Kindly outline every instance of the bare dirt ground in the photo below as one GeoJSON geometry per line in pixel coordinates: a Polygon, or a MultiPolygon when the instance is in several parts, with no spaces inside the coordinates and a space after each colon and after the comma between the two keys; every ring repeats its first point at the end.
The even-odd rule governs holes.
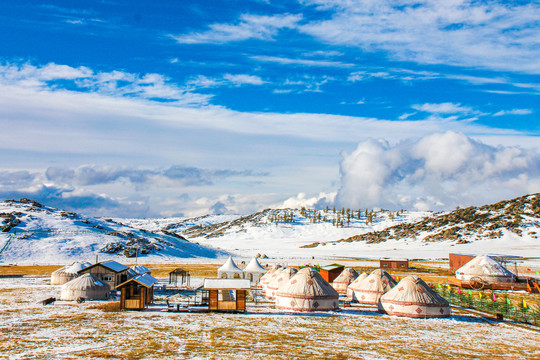
{"type": "Polygon", "coordinates": [[[169,313],[158,297],[156,305],[144,312],[107,312],[90,308],[105,302],[87,302],[83,304],[58,301],[52,305],[43,306],[39,301],[48,297],[59,295],[61,287],[48,285],[48,277],[33,276],[21,278],[0,278],[0,358],[13,359],[168,359],[172,358],[203,359],[341,359],[475,359],[479,358],[536,359],[540,357],[540,333],[466,314],[454,314],[451,318],[426,320],[401,318],[378,314],[374,308],[360,307],[347,308],[340,312],[327,312],[306,314],[277,311],[269,304],[249,305],[247,314],[194,313],[169,313]]]}

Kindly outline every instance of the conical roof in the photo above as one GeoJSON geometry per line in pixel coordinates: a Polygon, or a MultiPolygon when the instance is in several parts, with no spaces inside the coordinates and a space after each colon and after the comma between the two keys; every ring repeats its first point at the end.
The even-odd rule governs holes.
{"type": "Polygon", "coordinates": [[[464,265],[456,271],[456,275],[483,276],[505,277],[509,277],[513,278],[514,274],[509,271],[498,262],[489,256],[487,255],[481,255],[476,257],[464,265]]]}
{"type": "Polygon", "coordinates": [[[218,269],[218,273],[221,272],[242,272],[242,271],[235,263],[232,258],[233,257],[229,257],[225,263],[219,268],[218,269]]]}
{"type": "Polygon", "coordinates": [[[260,281],[261,283],[270,276],[276,271],[280,268],[281,268],[281,265],[277,264],[273,265],[272,265],[270,269],[261,277],[260,281]]]}
{"type": "Polygon", "coordinates": [[[76,262],[70,266],[66,268],[65,269],[64,271],[68,273],[70,273],[77,274],[78,272],[79,271],[87,267],[84,263],[76,262]]]}
{"type": "Polygon", "coordinates": [[[367,277],[370,275],[366,272],[359,274],[357,278],[352,282],[350,284],[348,287],[348,289],[353,290],[358,289],[358,285],[367,277]]]}
{"type": "Polygon", "coordinates": [[[62,290],[81,290],[98,289],[102,289],[106,288],[108,292],[110,289],[110,287],[108,284],[101,281],[93,274],[85,274],[72,280],[63,285],[62,290]]]}
{"type": "Polygon", "coordinates": [[[327,282],[322,277],[318,272],[310,268],[304,268],[299,271],[282,286],[278,289],[277,296],[294,296],[296,295],[305,297],[320,298],[338,298],[339,295],[335,289],[327,282]]]}
{"type": "Polygon", "coordinates": [[[407,276],[400,281],[396,286],[380,297],[379,309],[389,314],[393,315],[413,317],[446,317],[450,315],[450,309],[448,301],[438,294],[421,279],[417,276],[407,276]]]}
{"type": "Polygon", "coordinates": [[[271,299],[275,298],[277,290],[285,284],[286,284],[288,280],[294,276],[298,271],[297,269],[288,267],[280,269],[279,274],[268,283],[266,287],[267,291],[266,292],[266,296],[271,299]]]}
{"type": "Polygon", "coordinates": [[[266,271],[266,269],[260,265],[260,264],[257,259],[258,258],[253,257],[249,263],[243,270],[244,272],[257,273],[265,273],[266,271]]]}
{"type": "Polygon", "coordinates": [[[345,268],[340,274],[333,282],[336,283],[346,283],[348,284],[358,277],[358,272],[352,268],[345,268]]]}
{"type": "Polygon", "coordinates": [[[149,269],[142,265],[138,264],[135,265],[130,268],[136,273],[139,274],[145,274],[145,273],[149,274],[151,273],[149,269]]]}
{"type": "Polygon", "coordinates": [[[396,283],[390,275],[385,270],[377,269],[364,279],[360,281],[354,286],[353,294],[353,299],[360,303],[369,304],[377,304],[380,296],[390,290],[396,283]]]}

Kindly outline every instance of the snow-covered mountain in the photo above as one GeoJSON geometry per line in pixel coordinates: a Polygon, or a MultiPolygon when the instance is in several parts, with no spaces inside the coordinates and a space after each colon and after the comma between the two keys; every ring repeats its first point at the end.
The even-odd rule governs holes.
{"type": "MultiPolygon", "coordinates": [[[[197,243],[216,246],[247,257],[259,253],[278,258],[293,257],[355,257],[364,258],[383,257],[436,258],[447,257],[449,252],[471,253],[476,254],[485,252],[527,256],[540,256],[540,194],[532,194],[486,206],[465,208],[443,213],[355,209],[326,209],[322,210],[306,209],[268,209],[246,216],[209,216],[175,222],[164,222],[163,230],[181,235],[197,243]]],[[[143,227],[152,226],[138,220],[125,220],[123,222],[143,227]]]]}
{"type": "Polygon", "coordinates": [[[97,255],[100,260],[113,259],[129,262],[128,258],[140,257],[143,262],[176,262],[187,259],[205,258],[219,258],[227,256],[227,252],[193,243],[176,234],[160,231],[152,231],[127,225],[111,219],[99,219],[48,207],[26,198],[19,201],[8,200],[0,203],[0,220],[1,224],[0,241],[0,263],[43,263],[60,264],[75,261],[94,261],[97,255]]]}

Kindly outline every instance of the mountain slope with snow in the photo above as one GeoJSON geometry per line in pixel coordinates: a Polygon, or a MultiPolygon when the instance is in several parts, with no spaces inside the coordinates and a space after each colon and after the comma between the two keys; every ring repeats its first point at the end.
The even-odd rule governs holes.
{"type": "Polygon", "coordinates": [[[0,203],[0,219],[2,223],[0,235],[0,263],[43,263],[60,264],[75,261],[94,261],[97,255],[100,260],[113,259],[126,262],[128,258],[140,257],[143,262],[165,262],[199,258],[218,258],[226,256],[227,252],[192,243],[178,235],[164,232],[154,232],[144,229],[135,228],[110,219],[98,219],[48,207],[27,199],[21,199],[21,201],[8,200],[0,203]]]}

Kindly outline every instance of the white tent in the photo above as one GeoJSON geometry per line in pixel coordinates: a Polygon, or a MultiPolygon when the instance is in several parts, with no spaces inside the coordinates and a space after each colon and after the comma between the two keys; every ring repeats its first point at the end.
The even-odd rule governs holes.
{"type": "Polygon", "coordinates": [[[242,278],[243,273],[241,269],[236,265],[232,258],[233,257],[229,257],[225,264],[218,268],[218,278],[232,279],[233,278],[242,278]]]}
{"type": "Polygon", "coordinates": [[[365,272],[358,275],[358,277],[352,282],[351,282],[347,288],[347,297],[350,299],[354,298],[353,297],[353,291],[357,289],[358,289],[358,284],[369,275],[369,274],[365,272]]]}
{"type": "Polygon", "coordinates": [[[259,282],[264,273],[266,273],[266,269],[265,268],[261,266],[256,257],[253,257],[249,263],[243,270],[244,275],[243,273],[245,279],[249,279],[252,283],[256,283],[255,284],[259,282]]]}
{"type": "Polygon", "coordinates": [[[151,274],[151,272],[149,269],[142,265],[137,264],[133,266],[132,265],[131,270],[132,270],[137,274],[151,274]]]}
{"type": "Polygon", "coordinates": [[[284,268],[279,265],[276,266],[278,266],[274,271],[270,270],[264,277],[265,278],[260,281],[262,289],[266,292],[267,290],[268,284],[275,279],[284,268]]]}
{"type": "Polygon", "coordinates": [[[456,278],[467,282],[474,278],[480,278],[484,283],[505,282],[515,282],[515,275],[509,271],[498,262],[489,256],[485,255],[480,255],[471,260],[456,271],[456,278]]]}
{"type": "Polygon", "coordinates": [[[353,300],[359,303],[366,304],[377,305],[380,297],[385,293],[395,286],[396,283],[390,275],[385,271],[381,269],[376,269],[368,276],[357,284],[353,292],[353,300]]]}
{"type": "Polygon", "coordinates": [[[108,299],[110,291],[110,287],[107,283],[100,281],[97,277],[92,274],[85,274],[68,282],[63,285],[61,293],[61,300],[76,300],[79,298],[83,298],[86,300],[104,300],[108,299]]]}
{"type": "Polygon", "coordinates": [[[378,306],[379,311],[391,315],[402,316],[416,318],[432,318],[449,317],[451,313],[450,307],[448,301],[438,294],[433,291],[423,280],[416,276],[407,276],[400,281],[397,285],[385,294],[381,296],[378,306]]]}
{"type": "Polygon", "coordinates": [[[267,298],[271,299],[275,299],[277,290],[286,283],[292,277],[299,271],[294,268],[284,267],[286,268],[282,268],[278,275],[271,281],[267,285],[265,293],[267,298]]]}
{"type": "Polygon", "coordinates": [[[62,285],[78,277],[78,271],[79,271],[87,267],[86,263],[76,262],[69,266],[65,266],[55,271],[51,275],[51,285],[62,285]]]}
{"type": "Polygon", "coordinates": [[[297,311],[323,311],[334,310],[339,307],[339,295],[335,289],[327,282],[322,277],[318,272],[310,268],[304,268],[297,272],[289,281],[279,288],[276,294],[276,308],[297,311]]]}
{"type": "Polygon", "coordinates": [[[350,283],[352,283],[358,276],[358,272],[352,268],[345,268],[340,274],[333,282],[332,285],[336,291],[341,292],[345,292],[347,289],[350,283]]]}

